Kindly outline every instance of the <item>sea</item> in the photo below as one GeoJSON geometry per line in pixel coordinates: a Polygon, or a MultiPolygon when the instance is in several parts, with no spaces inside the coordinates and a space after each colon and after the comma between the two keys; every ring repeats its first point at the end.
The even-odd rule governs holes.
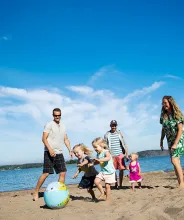
{"type": "MultiPolygon", "coordinates": [[[[27,169],[11,170],[0,171],[0,192],[6,192],[22,190],[33,189],[34,188],[36,184],[38,179],[42,173],[42,168],[31,168],[27,169]]],[[[173,168],[169,156],[154,156],[156,157],[151,157],[139,158],[139,162],[141,167],[142,172],[164,171],[167,172],[174,169],[173,168]]],[[[67,167],[66,181],[64,182],[67,184],[75,184],[79,183],[83,173],[81,172],[76,179],[72,179],[72,177],[75,173],[77,170],[76,164],[68,164],[67,167]]],[[[43,185],[43,187],[45,187],[50,183],[58,180],[58,175],[56,174],[52,174],[54,175],[49,175],[49,176],[46,180],[43,185]]],[[[181,164],[184,169],[184,157],[181,157],[181,164]]],[[[99,166],[97,166],[97,170],[101,170],[99,166]]],[[[129,171],[125,171],[125,175],[127,175],[129,171]]]]}

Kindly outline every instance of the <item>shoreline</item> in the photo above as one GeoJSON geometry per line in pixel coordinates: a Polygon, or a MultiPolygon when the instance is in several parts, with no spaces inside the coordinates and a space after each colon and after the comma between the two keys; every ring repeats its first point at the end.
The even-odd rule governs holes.
{"type": "MultiPolygon", "coordinates": [[[[6,191],[0,191],[0,197],[2,194],[11,193],[15,193],[15,192],[19,193],[27,191],[32,191],[35,189],[33,188],[27,188],[18,190],[6,191]]],[[[150,174],[165,173],[171,173],[175,171],[173,170],[166,171],[162,170],[157,170],[159,171],[155,170],[157,171],[143,172],[142,173],[143,175],[150,174]]],[[[77,184],[79,183],[75,183],[73,184],[67,184],[67,187],[71,187],[79,185],[77,184]]],[[[46,189],[46,187],[42,187],[40,190],[41,192],[46,189]]],[[[128,175],[125,175],[124,178],[128,178],[128,175]]]]}

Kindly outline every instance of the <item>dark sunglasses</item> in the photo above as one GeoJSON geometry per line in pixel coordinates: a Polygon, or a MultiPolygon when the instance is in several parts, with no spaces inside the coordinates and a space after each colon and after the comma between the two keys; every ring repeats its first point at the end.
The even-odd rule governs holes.
{"type": "Polygon", "coordinates": [[[52,115],[55,117],[61,117],[61,115],[52,115]]]}

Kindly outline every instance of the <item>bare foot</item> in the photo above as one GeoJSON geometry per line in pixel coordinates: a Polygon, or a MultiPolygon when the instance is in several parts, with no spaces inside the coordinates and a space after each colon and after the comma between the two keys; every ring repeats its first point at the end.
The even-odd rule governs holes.
{"type": "Polygon", "coordinates": [[[39,198],[38,194],[39,193],[35,192],[33,194],[33,201],[37,201],[39,198]]]}
{"type": "Polygon", "coordinates": [[[105,193],[101,194],[98,198],[98,200],[104,200],[105,193]]]}
{"type": "Polygon", "coordinates": [[[112,202],[112,201],[109,197],[107,200],[107,197],[105,201],[107,204],[111,204],[112,202]]]}
{"type": "Polygon", "coordinates": [[[184,189],[184,183],[180,183],[179,185],[179,189],[180,188],[184,189]]]}

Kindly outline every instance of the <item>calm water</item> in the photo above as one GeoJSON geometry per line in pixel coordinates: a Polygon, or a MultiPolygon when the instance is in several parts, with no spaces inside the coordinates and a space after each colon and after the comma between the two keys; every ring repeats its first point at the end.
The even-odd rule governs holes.
{"type": "MultiPolygon", "coordinates": [[[[34,188],[40,175],[42,174],[42,168],[32,168],[30,169],[16,170],[0,171],[0,192],[11,191],[27,189],[31,189],[34,188]]],[[[146,172],[163,170],[165,171],[174,169],[171,163],[170,162],[169,156],[165,156],[163,157],[162,157],[140,158],[139,161],[141,166],[142,172],[146,172]]],[[[83,173],[79,174],[77,178],[76,179],[72,179],[72,177],[76,171],[77,169],[76,165],[72,164],[67,166],[66,184],[74,184],[79,183],[80,179],[83,174],[83,173]]],[[[57,181],[58,177],[58,175],[54,174],[48,177],[43,186],[46,187],[50,182],[57,181]]],[[[182,157],[181,160],[182,167],[184,167],[184,157],[182,157]]],[[[125,172],[128,173],[128,171],[125,172]]],[[[98,169],[99,171],[99,166],[98,169]]]]}

